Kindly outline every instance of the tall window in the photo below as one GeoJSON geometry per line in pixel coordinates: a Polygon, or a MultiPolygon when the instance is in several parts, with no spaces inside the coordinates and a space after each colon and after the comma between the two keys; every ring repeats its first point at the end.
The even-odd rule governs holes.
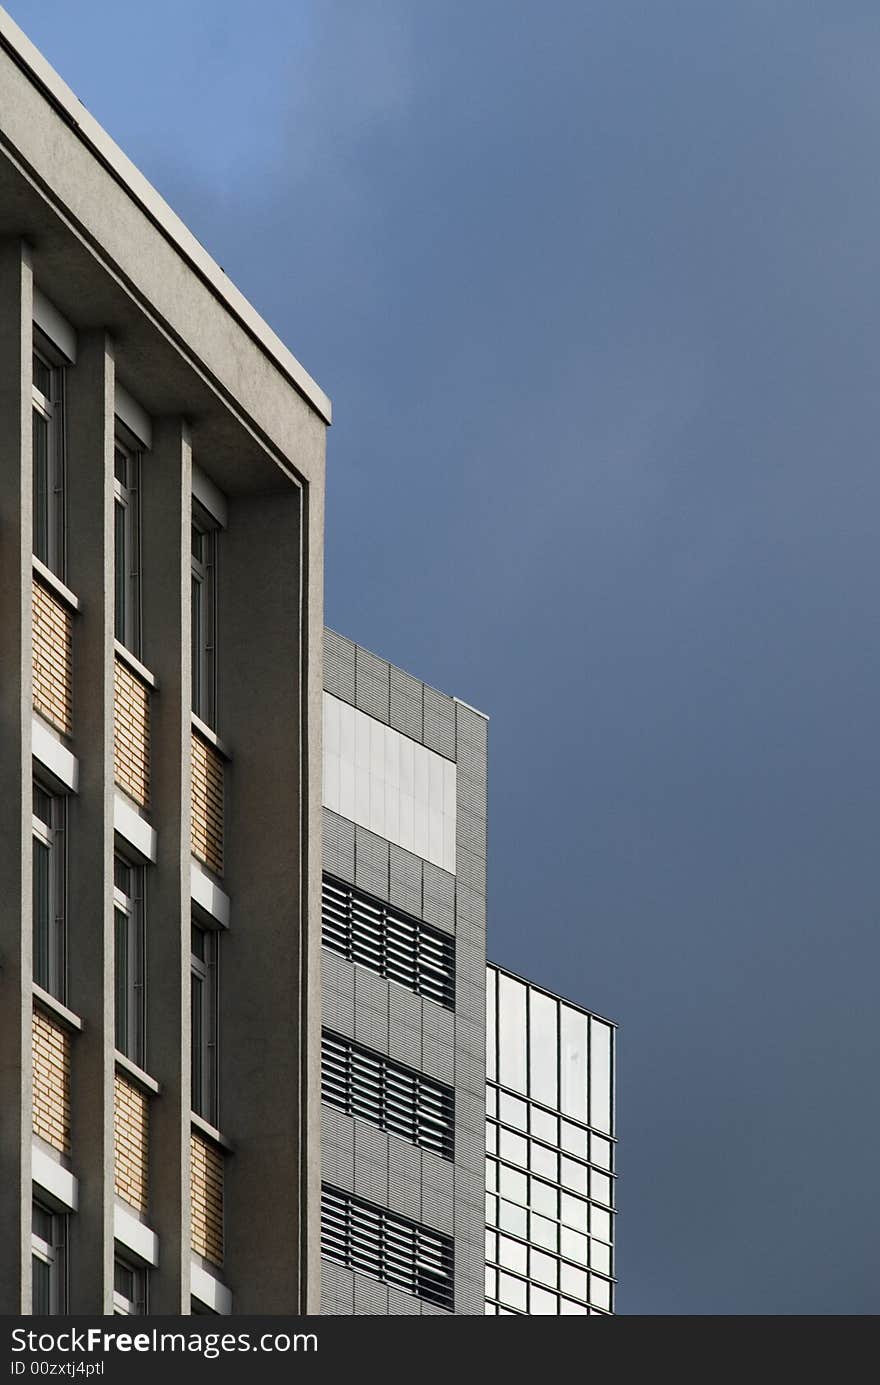
{"type": "Polygon", "coordinates": [[[141,458],[138,452],[117,438],[114,463],[115,531],[115,638],[134,654],[139,655],[141,651],[140,580],[140,492],[141,458]]]}
{"type": "Polygon", "coordinates": [[[207,725],[214,726],[216,718],[217,683],[216,635],[217,529],[204,509],[194,504],[192,522],[192,709],[207,725]]]}
{"type": "Polygon", "coordinates": [[[32,391],[33,413],[33,540],[34,554],[59,577],[64,577],[65,558],[64,547],[64,493],[65,477],[63,435],[63,369],[53,362],[48,351],[41,345],[33,354],[33,384],[32,391]]]}
{"type": "Polygon", "coordinates": [[[218,1122],[218,953],[219,933],[215,930],[201,927],[193,923],[192,928],[191,1032],[192,1110],[215,1126],[218,1122]]]}
{"type": "Polygon", "coordinates": [[[118,1050],[140,1066],[145,1065],[145,940],[144,917],[144,870],[118,855],[114,859],[115,973],[115,1043],[118,1050]]]}
{"type": "Polygon", "coordinates": [[[34,1201],[32,1211],[32,1266],[33,1272],[32,1309],[33,1315],[64,1315],[67,1310],[66,1244],[67,1217],[53,1212],[38,1201],[34,1201]]]}
{"type": "Polygon", "coordinates": [[[61,1000],[65,999],[65,888],[66,866],[65,831],[66,802],[64,798],[50,793],[35,782],[33,789],[33,980],[41,987],[61,1000]]]}
{"type": "Polygon", "coordinates": [[[114,1261],[114,1315],[143,1315],[147,1313],[148,1273],[146,1268],[117,1255],[114,1261]]]}

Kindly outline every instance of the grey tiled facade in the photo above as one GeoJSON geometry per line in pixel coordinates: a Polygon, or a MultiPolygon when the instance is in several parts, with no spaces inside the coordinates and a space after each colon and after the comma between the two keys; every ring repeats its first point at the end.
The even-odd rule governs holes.
{"type": "MultiPolygon", "coordinates": [[[[323,949],[323,1025],[370,1049],[455,1088],[455,1156],[453,1162],[326,1104],[322,1104],[322,1178],[327,1183],[454,1240],[454,1313],[479,1315],[484,1313],[485,970],[486,942],[486,718],[463,704],[440,693],[330,630],[325,631],[324,679],[325,691],[456,765],[455,874],[324,807],[323,871],[456,938],[454,1011],[349,961],[327,947],[323,949]]],[[[322,1277],[322,1314],[437,1314],[445,1309],[326,1260],[322,1277]]]]}

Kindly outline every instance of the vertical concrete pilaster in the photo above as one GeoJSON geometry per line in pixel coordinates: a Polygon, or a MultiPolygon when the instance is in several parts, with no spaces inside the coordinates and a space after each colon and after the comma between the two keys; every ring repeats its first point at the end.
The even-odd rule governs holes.
{"type": "Polygon", "coordinates": [[[73,1168],[80,1181],[80,1209],[70,1223],[70,1312],[113,1314],[114,1113],[114,978],[112,893],[114,828],[113,693],[113,469],[115,368],[112,342],[102,330],[80,336],[77,364],[69,369],[67,395],[68,445],[68,581],[83,605],[77,625],[73,666],[73,747],[80,763],[80,789],[70,804],[68,835],[69,899],[76,904],[68,923],[68,991],[70,1007],[81,1016],[84,1026],[73,1045],[71,1096],[71,1151],[73,1168]]]}
{"type": "Polygon", "coordinates": [[[190,1250],[191,1228],[190,1185],[190,839],[191,701],[190,589],[191,451],[188,428],[181,420],[168,418],[155,421],[152,452],[144,459],[142,491],[143,658],[158,681],[151,703],[152,811],[158,830],[157,861],[149,870],[147,905],[147,1068],[160,1084],[160,1095],[151,1101],[150,1222],[160,1238],[160,1264],[151,1277],[151,1307],[157,1313],[178,1314],[190,1311],[190,1250]]]}
{"type": "Polygon", "coordinates": [[[31,435],[32,272],[28,247],[18,240],[0,242],[0,1113],[0,1245],[0,1315],[31,1311],[31,1257],[30,1248],[32,1067],[31,1046],[32,929],[31,744],[32,690],[31,643],[32,579],[32,478],[31,435]]]}

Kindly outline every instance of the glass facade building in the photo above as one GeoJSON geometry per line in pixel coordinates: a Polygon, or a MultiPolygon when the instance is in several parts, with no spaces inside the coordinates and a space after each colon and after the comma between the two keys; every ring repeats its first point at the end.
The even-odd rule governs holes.
{"type": "Polygon", "coordinates": [[[486,1259],[486,1313],[490,1315],[603,1315],[614,1312],[614,1024],[491,964],[487,968],[486,1259]]]}

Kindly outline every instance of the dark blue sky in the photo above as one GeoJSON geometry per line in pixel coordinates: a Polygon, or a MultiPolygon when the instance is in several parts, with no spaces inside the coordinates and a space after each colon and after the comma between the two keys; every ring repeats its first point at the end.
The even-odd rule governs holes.
{"type": "Polygon", "coordinates": [[[491,714],[490,950],[494,958],[619,1020],[620,1311],[660,1313],[868,1313],[880,1307],[878,831],[880,827],[880,504],[878,348],[880,321],[880,12],[875,3],[689,0],[466,0],[155,0],[139,6],[88,0],[5,0],[8,9],[334,399],[336,422],[329,439],[326,616],[332,626],[491,714]]]}

